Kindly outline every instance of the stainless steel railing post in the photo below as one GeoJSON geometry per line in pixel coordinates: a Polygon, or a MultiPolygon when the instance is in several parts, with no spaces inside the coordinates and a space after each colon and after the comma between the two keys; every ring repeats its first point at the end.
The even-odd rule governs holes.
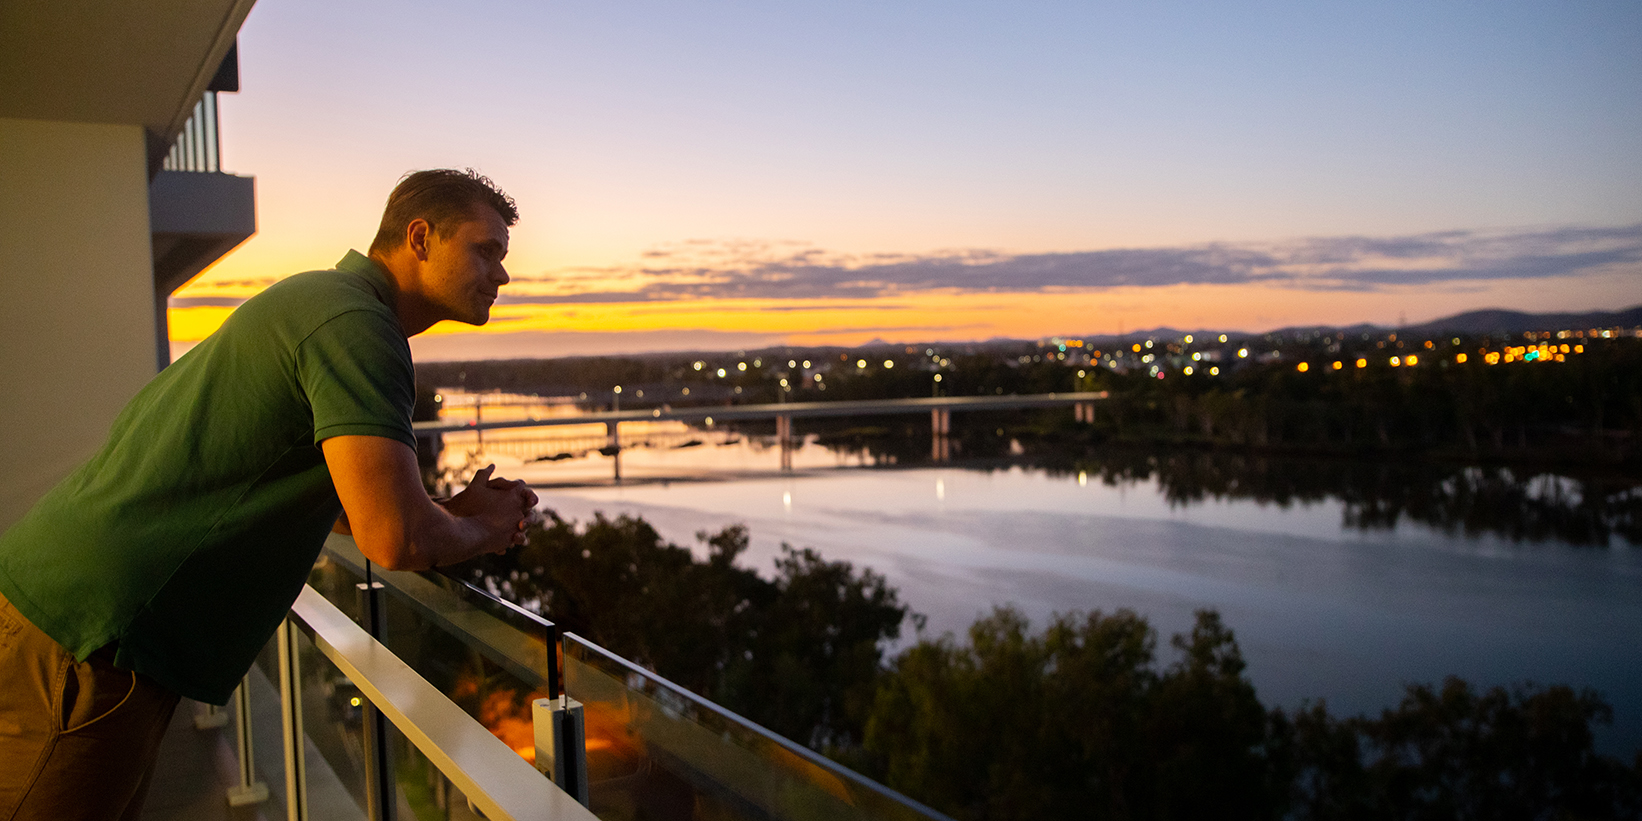
{"type": "Polygon", "coordinates": [[[582,704],[566,696],[537,699],[532,703],[533,729],[537,769],[586,807],[589,803],[589,791],[585,745],[585,728],[582,704]]]}
{"type": "Polygon", "coordinates": [[[307,821],[309,815],[304,747],[305,737],[303,726],[301,681],[297,639],[298,627],[289,615],[282,623],[277,633],[281,705],[285,768],[287,821],[307,821]]]}
{"type": "MultiPolygon", "coordinates": [[[[387,720],[376,706],[367,700],[362,709],[362,728],[366,782],[367,818],[371,821],[393,821],[396,815],[397,793],[387,720]]],[[[361,625],[373,640],[380,642],[383,633],[380,594],[385,585],[372,579],[371,564],[366,562],[366,582],[356,584],[361,625]]]]}
{"type": "Polygon", "coordinates": [[[253,764],[253,752],[252,721],[249,696],[250,678],[249,673],[234,694],[234,711],[237,733],[237,746],[240,780],[239,784],[228,789],[227,796],[230,806],[243,806],[263,802],[269,797],[269,790],[266,784],[255,779],[253,764]]]}

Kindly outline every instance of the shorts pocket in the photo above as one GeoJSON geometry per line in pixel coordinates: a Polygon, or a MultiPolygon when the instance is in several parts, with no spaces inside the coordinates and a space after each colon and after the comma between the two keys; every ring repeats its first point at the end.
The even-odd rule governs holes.
{"type": "Polygon", "coordinates": [[[78,732],[106,719],[131,699],[136,688],[136,676],[132,672],[89,662],[72,663],[70,658],[71,663],[63,681],[60,713],[63,733],[78,732]]]}

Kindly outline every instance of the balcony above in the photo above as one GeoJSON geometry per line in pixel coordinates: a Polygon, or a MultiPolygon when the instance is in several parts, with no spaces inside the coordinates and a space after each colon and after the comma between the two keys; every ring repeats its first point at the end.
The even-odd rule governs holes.
{"type": "Polygon", "coordinates": [[[162,300],[254,234],[256,230],[254,178],[221,173],[161,170],[150,184],[150,222],[156,295],[162,300]]]}
{"type": "Polygon", "coordinates": [[[252,0],[157,0],[140,3],[113,3],[60,0],[56,2],[11,2],[0,4],[0,77],[7,78],[0,99],[0,117],[77,122],[138,124],[146,130],[154,168],[217,73],[252,5],[252,0]]]}

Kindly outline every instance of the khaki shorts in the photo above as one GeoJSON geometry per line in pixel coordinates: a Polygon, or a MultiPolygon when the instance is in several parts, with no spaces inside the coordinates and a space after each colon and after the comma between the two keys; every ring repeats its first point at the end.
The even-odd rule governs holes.
{"type": "Polygon", "coordinates": [[[35,819],[137,819],[160,741],[178,702],[178,696],[145,676],[112,666],[112,648],[103,648],[81,663],[23,616],[0,595],[0,821],[31,821],[35,819]]]}

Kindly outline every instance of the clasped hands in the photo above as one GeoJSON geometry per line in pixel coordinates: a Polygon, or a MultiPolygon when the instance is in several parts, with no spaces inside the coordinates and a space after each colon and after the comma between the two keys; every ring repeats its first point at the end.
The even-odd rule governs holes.
{"type": "Polygon", "coordinates": [[[525,544],[527,526],[542,519],[536,508],[539,498],[522,480],[510,480],[493,476],[495,465],[491,464],[476,471],[466,488],[441,504],[454,516],[479,520],[500,539],[504,538],[499,547],[489,552],[502,553],[511,547],[525,544]]]}

